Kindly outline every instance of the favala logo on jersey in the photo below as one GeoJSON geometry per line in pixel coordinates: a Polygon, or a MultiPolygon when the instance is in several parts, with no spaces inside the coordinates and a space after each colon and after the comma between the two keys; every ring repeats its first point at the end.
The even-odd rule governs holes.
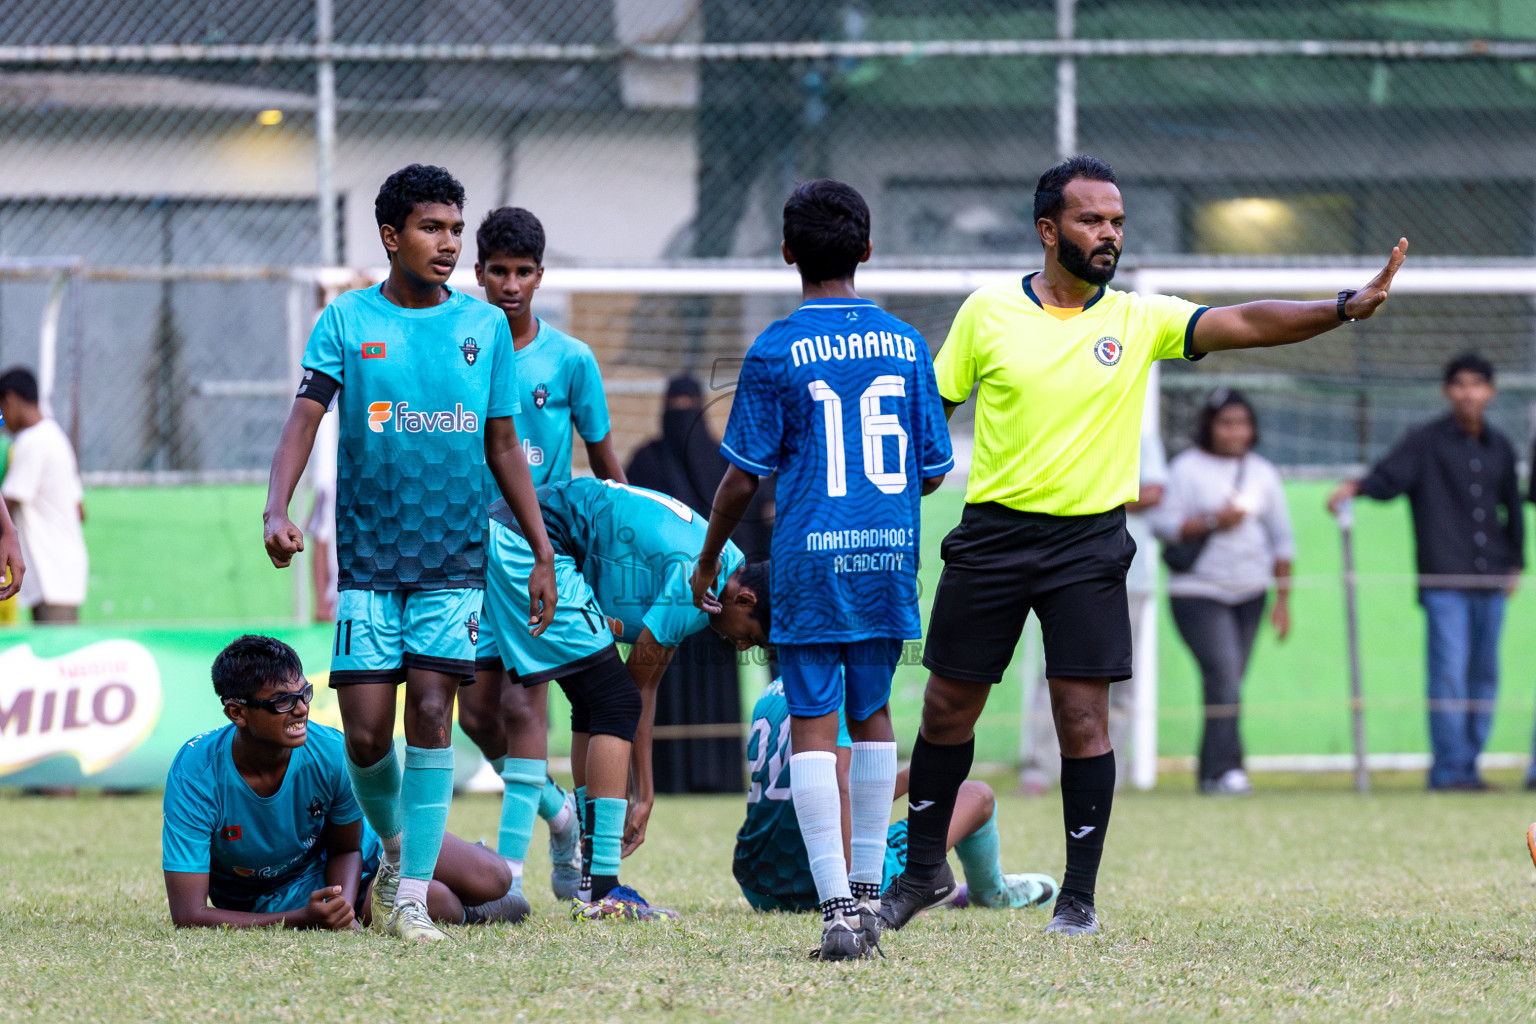
{"type": "Polygon", "coordinates": [[[1094,346],[1095,357],[1105,366],[1114,366],[1119,362],[1123,353],[1123,346],[1119,340],[1111,336],[1107,336],[1099,339],[1094,346]]]}
{"type": "Polygon", "coordinates": [[[375,433],[383,433],[387,424],[392,424],[393,432],[420,433],[473,433],[479,430],[478,416],[472,412],[466,412],[461,404],[456,404],[453,411],[425,412],[410,409],[408,403],[382,401],[369,403],[367,415],[368,428],[375,433]]]}

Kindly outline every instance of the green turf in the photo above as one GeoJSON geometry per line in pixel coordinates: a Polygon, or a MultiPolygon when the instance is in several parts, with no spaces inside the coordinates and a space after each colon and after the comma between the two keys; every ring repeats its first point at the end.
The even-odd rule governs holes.
{"type": "MultiPolygon", "coordinates": [[[[79,1020],[360,1021],[716,1020],[758,1022],[956,1020],[1505,1021],[1536,1016],[1530,981],[1536,962],[1536,891],[1521,835],[1531,815],[1529,799],[1516,793],[1458,797],[1422,794],[1416,778],[1382,778],[1379,793],[1364,799],[1330,787],[1344,780],[1306,778],[1307,790],[1277,787],[1245,802],[1193,797],[1186,776],[1156,794],[1128,793],[1118,799],[1098,895],[1107,931],[1099,941],[1046,938],[1043,911],[951,911],[919,920],[883,942],[888,960],[824,966],[805,959],[818,927],[810,917],[753,914],[735,891],[728,864],[741,802],[725,798],[662,798],[643,849],[625,864],[625,879],[686,916],[673,925],[576,925],[533,883],[535,917],[525,925],[474,929],[450,946],[408,950],[377,936],[282,932],[176,932],[169,926],[158,864],[158,797],[45,800],[0,796],[0,1019],[50,1022],[79,1020]]],[[[1057,802],[1004,796],[998,812],[1007,869],[1059,871],[1063,853],[1057,802]]],[[[469,837],[495,834],[497,801],[472,796],[455,799],[450,827],[469,837]]],[[[530,861],[530,880],[547,878],[541,831],[530,861]]]]}
{"type": "MultiPolygon", "coordinates": [[[[254,628],[292,615],[293,575],[271,569],[260,547],[260,513],[265,490],[257,485],[170,488],[97,488],[89,492],[87,534],[92,556],[91,592],[83,617],[97,623],[226,621],[254,628]]],[[[1338,531],[1322,506],[1328,482],[1291,482],[1287,491],[1299,538],[1292,640],[1278,645],[1267,628],[1261,633],[1245,693],[1244,732],[1250,754],[1339,754],[1349,752],[1348,681],[1338,531]]],[[[1376,752],[1425,751],[1423,627],[1411,580],[1411,542],[1405,505],[1361,503],[1358,510],[1360,605],[1369,747],[1376,752]]],[[[1522,751],[1530,749],[1536,677],[1536,603],[1522,593],[1510,603],[1504,638],[1505,682],[1489,750],[1522,751]]],[[[1193,662],[1164,613],[1160,633],[1160,754],[1185,755],[1196,750],[1200,689],[1193,662]]],[[[1022,695],[1021,658],[994,693],[978,730],[978,757],[994,761],[1011,761],[1018,751],[1022,695]]],[[[923,572],[924,619],[940,566],[938,544],[960,515],[964,497],[953,487],[924,499],[923,572]]],[[[894,682],[893,703],[899,722],[916,721],[926,674],[918,664],[901,666],[894,682]]]]}

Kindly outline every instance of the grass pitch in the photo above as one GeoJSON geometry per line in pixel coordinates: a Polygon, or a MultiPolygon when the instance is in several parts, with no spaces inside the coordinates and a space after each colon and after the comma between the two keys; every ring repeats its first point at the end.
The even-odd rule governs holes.
{"type": "MultiPolygon", "coordinates": [[[[159,869],[159,795],[49,800],[0,795],[0,1019],[292,1021],[563,1020],[896,1021],[927,1018],[950,1020],[1522,1020],[1536,1018],[1536,890],[1522,835],[1536,802],[1511,788],[1485,796],[1425,795],[1417,778],[1378,776],[1376,793],[1360,799],[1338,778],[1260,779],[1260,796],[1226,802],[1193,796],[1188,778],[1166,777],[1158,792],[1123,794],[1117,804],[1098,896],[1107,931],[1098,941],[1046,938],[1044,911],[955,911],[928,915],[883,942],[889,959],[833,966],[806,960],[818,927],[810,916],[754,914],[737,895],[728,863],[743,804],[736,798],[662,798],[643,849],[625,865],[625,880],[687,915],[671,925],[576,925],[539,884],[529,884],[536,915],[525,925],[471,929],[451,946],[416,950],[376,936],[282,932],[175,932],[168,922],[159,869]]],[[[1060,872],[1063,854],[1057,800],[1002,797],[999,814],[1006,868],[1060,872]]],[[[450,826],[465,836],[494,835],[499,802],[491,796],[460,796],[450,826]]],[[[548,877],[540,831],[529,867],[533,883],[548,877]]]]}

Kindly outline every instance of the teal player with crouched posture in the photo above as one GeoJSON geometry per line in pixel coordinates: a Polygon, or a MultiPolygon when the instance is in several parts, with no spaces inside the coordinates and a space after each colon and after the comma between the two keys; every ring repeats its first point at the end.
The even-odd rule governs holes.
{"type": "Polygon", "coordinates": [[[382,286],[343,293],[319,317],[303,357],[304,378],[274,456],[264,517],[266,549],[275,566],[285,567],[303,546],[303,534],[288,518],[288,506],[326,408],[338,402],[337,552],[340,590],[330,683],[338,692],[350,778],[364,814],[385,849],[372,900],[374,925],[404,939],[428,943],[445,937],[428,915],[427,893],[446,825],[454,772],[450,739],[456,690],[472,674],[484,586],[489,478],[509,503],[534,552],[526,567],[528,601],[514,623],[540,631],[554,615],[553,558],[513,418],[519,410],[515,352],[504,312],[446,286],[462,245],[464,189],[444,168],[412,165],[390,176],[378,192],[374,210],[391,269],[382,286]],[[399,764],[393,742],[397,685],[405,682],[405,760],[399,764]]]}
{"type": "MultiPolygon", "coordinates": [[[[758,911],[809,911],[817,908],[817,891],[792,799],[791,745],[788,708],[781,680],[775,680],[765,689],[753,708],[747,746],[751,775],[746,818],[737,836],[732,871],[748,903],[758,911]]],[[[950,824],[948,847],[957,853],[967,880],[952,905],[1004,909],[1042,906],[1055,896],[1057,885],[1049,875],[1033,873],[1005,874],[1001,865],[995,795],[985,783],[972,780],[964,783],[950,824]]],[[[903,819],[887,827],[882,884],[886,884],[906,866],[907,824],[903,819]]],[[[848,817],[848,775],[852,743],[841,717],[836,756],[844,818],[848,817]]],[[[906,793],[906,772],[897,775],[896,797],[906,793]]]]}
{"type": "MultiPolygon", "coordinates": [[[[489,303],[505,312],[517,354],[521,411],[513,417],[535,487],[572,478],[573,428],[583,441],[595,476],[624,482],[624,472],[612,444],[609,415],[599,366],[591,348],[534,315],[532,302],[542,279],[546,237],[541,221],[525,208],[503,207],[489,213],[476,231],[477,257],[475,273],[489,303]]],[[[486,757],[504,783],[502,824],[497,849],[512,869],[519,893],[533,824],[522,811],[531,804],[550,827],[551,887],[559,900],[575,896],[581,878],[580,825],[573,795],[565,793],[547,774],[547,685],[526,687],[513,683],[501,663],[496,631],[482,615],[476,649],[476,685],[459,691],[459,725],[486,757]]]]}
{"type": "Polygon", "coordinates": [[[784,205],[782,257],[801,272],[803,302],[792,315],[769,326],[753,343],[745,357],[721,452],[732,463],[719,486],[692,585],[696,604],[711,613],[721,612],[724,598],[710,593],[718,579],[729,577],[718,556],[765,476],[778,474],[777,512],[772,541],[772,641],[777,647],[793,737],[793,798],[824,918],[820,960],[870,957],[878,939],[878,912],[887,827],[898,769],[888,703],[893,673],[906,641],[921,636],[918,609],[919,498],[937,488],[954,461],[928,346],[918,331],[854,292],[854,272],[870,256],[869,209],[857,190],[824,178],[799,185],[784,205]],[[839,710],[845,707],[853,743],[850,769],[851,861],[845,861],[836,762],[839,710]]]}
{"type": "MultiPolygon", "coordinates": [[[[344,930],[369,920],[365,891],[376,875],[382,852],[378,837],[364,822],[345,770],[341,733],[307,720],[313,692],[294,649],[270,636],[245,635],[230,643],[213,661],[212,682],[230,724],[193,738],[180,750],[166,779],[162,863],[171,918],[177,927],[282,927],[344,930]]],[[[426,898],[433,919],[451,924],[517,919],[510,872],[494,853],[448,834],[426,898]]]]}
{"type": "MultiPolygon", "coordinates": [[[[525,576],[533,554],[519,526],[502,503],[492,505],[486,610],[498,634],[501,660],[517,684],[537,690],[556,680],[571,703],[572,763],[584,833],[582,892],[571,901],[572,916],[580,921],[613,918],[648,920],[676,917],[675,912],[652,906],[630,887],[619,884],[620,860],[642,844],[655,797],[650,754],[656,688],[679,643],[708,624],[708,618],[693,606],[688,580],[694,552],[702,542],[707,523],[684,503],[658,492],[614,482],[583,478],[539,488],[540,509],[554,545],[559,606],[551,626],[539,636],[504,627],[527,603],[525,576]],[[627,661],[621,660],[615,642],[633,645],[627,661]],[[633,778],[633,803],[625,800],[633,778]]],[[[720,557],[732,573],[745,562],[741,552],[729,544],[720,557]]],[[[531,832],[534,810],[530,801],[509,826],[531,832]]]]}

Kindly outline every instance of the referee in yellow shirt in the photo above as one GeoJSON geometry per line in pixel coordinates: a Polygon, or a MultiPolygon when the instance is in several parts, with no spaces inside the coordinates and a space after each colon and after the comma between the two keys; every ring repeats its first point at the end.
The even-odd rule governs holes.
{"type": "Polygon", "coordinates": [[[1038,181],[1034,203],[1037,230],[1045,250],[1044,269],[1013,283],[982,288],[964,302],[935,361],[938,388],[950,412],[978,386],[974,452],[963,518],[942,544],[944,570],[935,596],[924,661],[931,672],[910,770],[908,865],[882,895],[882,926],[898,930],[918,912],[953,900],[956,886],[946,858],[946,835],[957,792],[972,766],[975,723],[1011,658],[1030,609],[1041,621],[1053,713],[1060,742],[1067,866],[1048,933],[1098,933],[1094,888],[1113,796],[1115,766],[1108,734],[1108,684],[1132,674],[1132,639],[1125,580],[1135,547],[1126,531],[1124,505],[1138,495],[1139,432],[1149,368],[1157,359],[1198,359],[1209,352],[1297,343],[1377,311],[1409,247],[1401,238],[1383,270],[1365,287],[1325,301],[1261,301],[1212,309],[1171,297],[1108,290],[1122,249],[1125,212],[1112,168],[1095,158],[1081,155],[1048,170],[1038,181]]]}

